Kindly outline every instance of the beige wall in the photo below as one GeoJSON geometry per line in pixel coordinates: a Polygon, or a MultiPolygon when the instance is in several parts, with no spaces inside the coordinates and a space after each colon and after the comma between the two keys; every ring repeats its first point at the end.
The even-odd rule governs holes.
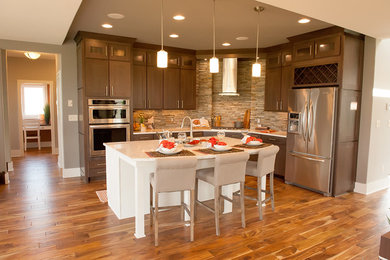
{"type": "MultiPolygon", "coordinates": [[[[24,147],[19,142],[19,126],[18,117],[20,100],[18,98],[18,89],[17,80],[32,80],[53,81],[53,94],[55,94],[56,70],[56,66],[55,59],[50,60],[48,59],[43,59],[31,60],[26,58],[14,57],[7,57],[8,81],[8,105],[9,107],[8,114],[10,121],[9,125],[11,150],[19,150],[24,147]]],[[[55,115],[55,111],[51,111],[53,118],[55,115]]]]}
{"type": "Polygon", "coordinates": [[[390,75],[389,71],[390,65],[390,39],[386,40],[378,40],[370,37],[366,37],[365,44],[365,51],[362,104],[362,111],[360,128],[359,147],[357,176],[356,179],[358,185],[363,184],[367,186],[368,192],[388,187],[388,177],[390,173],[390,162],[389,158],[390,152],[390,110],[386,109],[390,103],[390,75]],[[373,95],[378,89],[385,95],[381,96],[373,95]]]}

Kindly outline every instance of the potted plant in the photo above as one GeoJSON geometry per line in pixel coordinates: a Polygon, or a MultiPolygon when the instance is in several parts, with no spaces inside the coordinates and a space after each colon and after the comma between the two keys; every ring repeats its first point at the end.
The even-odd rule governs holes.
{"type": "Polygon", "coordinates": [[[44,107],[44,118],[46,125],[49,125],[50,123],[50,105],[48,104],[47,103],[44,107]]]}

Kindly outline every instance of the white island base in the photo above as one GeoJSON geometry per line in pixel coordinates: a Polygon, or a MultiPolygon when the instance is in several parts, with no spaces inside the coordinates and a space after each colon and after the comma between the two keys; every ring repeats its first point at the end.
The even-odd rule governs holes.
{"type": "MultiPolygon", "coordinates": [[[[118,218],[123,219],[135,217],[135,237],[140,238],[145,237],[144,224],[144,215],[150,213],[150,173],[154,171],[155,165],[155,158],[150,158],[144,151],[151,151],[157,147],[157,141],[143,141],[131,142],[111,143],[105,144],[106,148],[106,176],[108,204],[118,218]]],[[[159,203],[160,207],[180,205],[180,192],[174,192],[172,193],[162,193],[159,197],[159,203]]],[[[189,148],[196,156],[198,160],[197,168],[200,169],[214,167],[215,155],[209,155],[194,151],[194,148],[189,148]]],[[[198,192],[198,199],[202,201],[214,199],[214,187],[202,181],[199,181],[198,192]]],[[[222,189],[222,194],[232,199],[233,192],[239,190],[239,184],[238,184],[224,186],[222,189]]],[[[232,203],[224,200],[224,213],[228,213],[232,211],[232,203]]],[[[229,138],[225,138],[229,145],[238,144],[240,140],[229,138]]],[[[189,192],[185,192],[184,200],[188,205],[189,199],[189,192]]],[[[257,150],[246,150],[246,152],[252,153],[256,153],[257,150]]],[[[265,189],[265,178],[263,184],[265,189]]],[[[181,157],[177,157],[179,161],[181,157]]]]}

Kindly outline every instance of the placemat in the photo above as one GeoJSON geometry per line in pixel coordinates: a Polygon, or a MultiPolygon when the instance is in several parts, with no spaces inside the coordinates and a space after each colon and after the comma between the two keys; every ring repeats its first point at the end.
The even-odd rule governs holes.
{"type": "Polygon", "coordinates": [[[149,157],[158,158],[166,157],[170,157],[191,156],[195,156],[195,154],[188,150],[182,150],[182,151],[176,154],[169,155],[163,154],[159,152],[155,151],[145,152],[149,157]]]}
{"type": "Polygon", "coordinates": [[[194,151],[200,152],[206,154],[224,154],[231,153],[242,152],[245,150],[233,148],[231,150],[227,151],[216,151],[209,149],[200,149],[194,151]]]}
{"type": "Polygon", "coordinates": [[[239,148],[252,149],[259,149],[267,147],[272,146],[272,144],[264,143],[263,145],[257,146],[251,146],[243,144],[239,144],[232,146],[235,147],[239,148]]]}

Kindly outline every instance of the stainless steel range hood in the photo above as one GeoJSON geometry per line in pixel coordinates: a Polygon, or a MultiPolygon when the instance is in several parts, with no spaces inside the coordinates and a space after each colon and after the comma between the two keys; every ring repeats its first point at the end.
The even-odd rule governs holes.
{"type": "Polygon", "coordinates": [[[223,61],[223,73],[222,88],[222,92],[218,94],[220,95],[231,96],[239,96],[239,93],[237,93],[237,58],[224,58],[223,61]]]}

